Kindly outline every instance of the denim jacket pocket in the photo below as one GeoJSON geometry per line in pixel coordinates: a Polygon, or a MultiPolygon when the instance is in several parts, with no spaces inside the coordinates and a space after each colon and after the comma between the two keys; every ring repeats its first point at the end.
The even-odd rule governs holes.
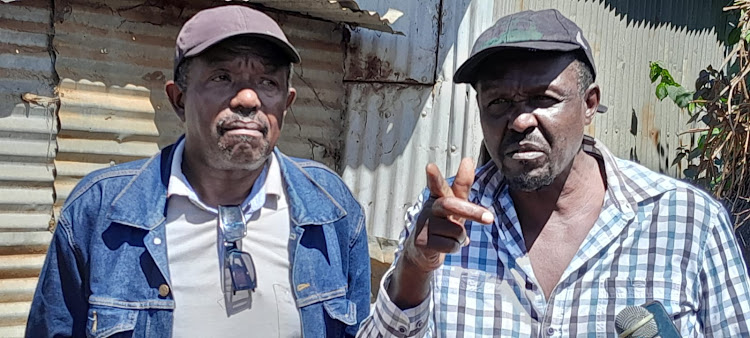
{"type": "Polygon", "coordinates": [[[344,297],[339,297],[324,301],[323,306],[330,317],[334,319],[342,322],[347,325],[352,325],[356,324],[357,320],[356,309],[355,303],[349,300],[344,297]]]}
{"type": "Polygon", "coordinates": [[[128,309],[97,305],[91,305],[88,311],[87,332],[87,337],[92,337],[96,338],[105,337],[112,337],[118,333],[122,333],[135,330],[135,328],[139,312],[137,309],[128,309]]]}

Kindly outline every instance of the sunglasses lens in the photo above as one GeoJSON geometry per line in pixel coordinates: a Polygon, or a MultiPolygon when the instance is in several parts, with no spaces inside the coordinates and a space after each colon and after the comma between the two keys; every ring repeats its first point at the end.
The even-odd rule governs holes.
{"type": "Polygon", "coordinates": [[[220,205],[218,210],[219,214],[219,224],[225,238],[228,242],[234,242],[242,239],[246,233],[246,226],[242,209],[238,206],[224,206],[220,205]]]}
{"type": "Polygon", "coordinates": [[[236,291],[245,290],[254,290],[256,287],[256,273],[253,261],[249,253],[233,250],[228,253],[227,262],[229,266],[233,289],[236,291]]]}

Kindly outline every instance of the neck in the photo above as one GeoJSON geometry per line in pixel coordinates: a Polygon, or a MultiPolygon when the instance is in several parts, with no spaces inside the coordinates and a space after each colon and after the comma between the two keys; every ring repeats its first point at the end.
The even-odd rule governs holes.
{"type": "Polygon", "coordinates": [[[219,170],[209,166],[203,161],[185,151],[183,154],[183,160],[181,166],[183,172],[186,178],[195,191],[201,201],[207,205],[215,208],[219,205],[239,205],[246,199],[258,177],[260,176],[265,164],[254,170],[219,170]]]}
{"type": "Polygon", "coordinates": [[[599,166],[598,160],[581,150],[575,157],[571,166],[557,177],[550,185],[534,191],[523,191],[511,190],[510,194],[513,200],[515,209],[523,226],[532,228],[543,227],[552,214],[562,219],[574,218],[581,213],[583,208],[601,208],[606,187],[603,171],[599,166]]]}

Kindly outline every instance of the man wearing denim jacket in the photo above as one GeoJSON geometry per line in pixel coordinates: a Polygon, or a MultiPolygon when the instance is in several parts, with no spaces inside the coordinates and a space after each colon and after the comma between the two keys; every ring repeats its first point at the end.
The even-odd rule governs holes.
{"type": "Polygon", "coordinates": [[[34,296],[26,332],[29,337],[59,336],[208,337],[247,336],[270,337],[330,337],[353,336],[369,311],[370,270],[363,210],[340,178],[326,167],[313,161],[290,158],[275,148],[286,112],[297,94],[290,84],[292,63],[299,63],[299,55],[272,18],[244,6],[223,6],[199,12],[184,25],[177,38],[174,79],[165,88],[175,111],[185,124],[185,136],[150,159],[127,163],[91,173],[80,182],[63,207],[34,296]]]}

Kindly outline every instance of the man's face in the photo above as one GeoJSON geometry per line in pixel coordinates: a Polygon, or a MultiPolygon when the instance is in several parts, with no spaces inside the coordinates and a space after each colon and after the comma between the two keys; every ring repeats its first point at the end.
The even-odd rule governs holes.
{"type": "Polygon", "coordinates": [[[573,159],[580,150],[585,126],[589,124],[598,104],[598,86],[596,90],[596,105],[584,98],[591,95],[589,89],[582,96],[578,82],[578,66],[572,57],[554,56],[515,58],[511,60],[487,60],[483,78],[476,84],[480,115],[486,146],[493,160],[507,179],[511,188],[523,191],[534,191],[550,184],[572,164],[573,159]]]}
{"type": "Polygon", "coordinates": [[[212,48],[191,60],[188,70],[186,91],[182,93],[183,114],[178,113],[185,123],[186,131],[186,153],[190,156],[196,156],[209,166],[221,170],[255,170],[263,165],[275,146],[279,136],[286,111],[294,100],[295,90],[288,87],[288,67],[271,65],[265,57],[252,53],[252,48],[237,48],[229,41],[212,48]]]}

